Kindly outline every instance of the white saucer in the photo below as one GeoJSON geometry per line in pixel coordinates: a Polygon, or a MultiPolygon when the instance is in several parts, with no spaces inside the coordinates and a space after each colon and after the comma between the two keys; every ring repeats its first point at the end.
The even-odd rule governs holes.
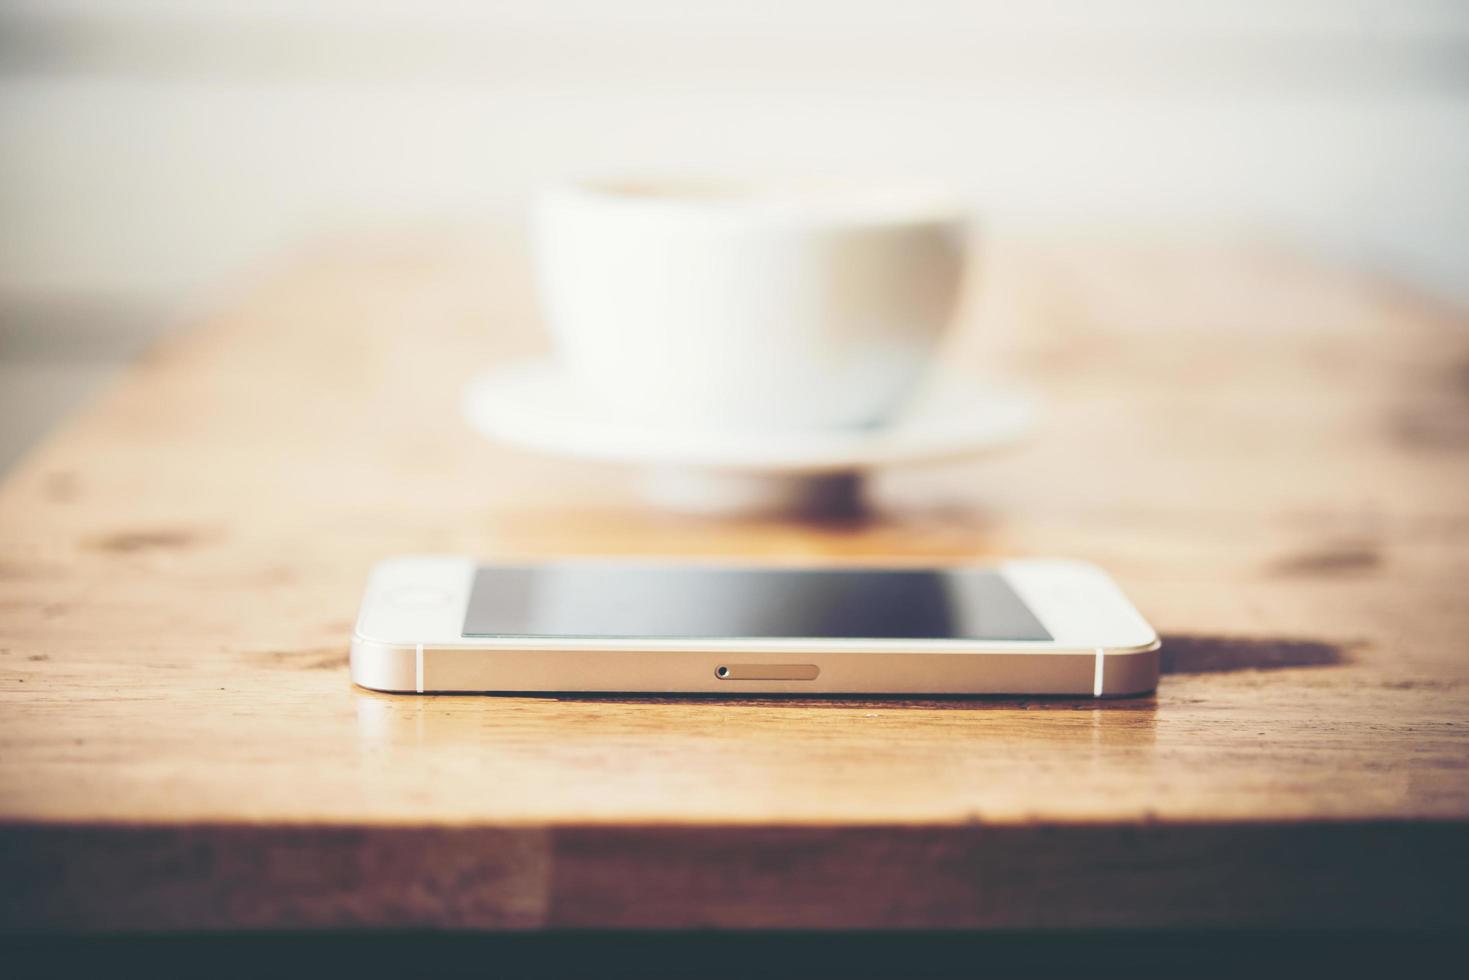
{"type": "Polygon", "coordinates": [[[656,502],[674,509],[713,512],[790,510],[814,507],[829,509],[857,489],[856,474],[869,468],[967,457],[1016,445],[1033,430],[1036,416],[1033,400],[1022,392],[958,378],[939,380],[893,424],[861,429],[713,430],[654,425],[612,417],[590,402],[554,361],[538,360],[501,366],[475,377],[465,389],[462,408],[471,425],[491,440],[549,454],[656,468],[648,490],[656,502]]]}

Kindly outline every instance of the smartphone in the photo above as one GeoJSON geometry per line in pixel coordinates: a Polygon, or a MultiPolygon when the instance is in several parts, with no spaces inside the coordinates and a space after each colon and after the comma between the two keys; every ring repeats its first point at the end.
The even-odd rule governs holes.
{"type": "Polygon", "coordinates": [[[372,572],[354,631],[351,653],[351,679],[360,686],[385,692],[596,692],[846,694],[991,694],[1125,696],[1151,691],[1158,678],[1158,636],[1107,575],[1092,565],[1074,561],[1024,560],[985,566],[797,567],[602,560],[486,565],[464,557],[403,557],[382,561],[372,572]]]}

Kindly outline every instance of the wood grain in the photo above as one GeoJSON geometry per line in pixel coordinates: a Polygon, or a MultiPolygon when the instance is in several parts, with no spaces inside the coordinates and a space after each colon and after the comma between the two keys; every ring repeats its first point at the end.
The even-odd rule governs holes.
{"type": "Polygon", "coordinates": [[[456,417],[458,389],[480,365],[540,347],[525,263],[516,251],[450,237],[325,248],[296,258],[160,349],[23,463],[0,488],[0,927],[81,929],[366,926],[1060,926],[1465,924],[1469,805],[1469,322],[1407,293],[1258,244],[1162,249],[1073,242],[997,244],[951,355],[978,371],[1025,379],[1047,398],[1043,437],[1010,457],[877,474],[866,515],[821,523],[720,522],[655,514],[638,504],[635,473],[518,454],[483,444],[456,417]],[[1165,676],[1156,697],[1110,702],[1028,699],[400,698],[353,689],[346,676],[346,644],[366,570],[377,557],[416,550],[504,557],[619,553],[850,560],[1072,555],[1106,566],[1165,635],[1165,676]]]}

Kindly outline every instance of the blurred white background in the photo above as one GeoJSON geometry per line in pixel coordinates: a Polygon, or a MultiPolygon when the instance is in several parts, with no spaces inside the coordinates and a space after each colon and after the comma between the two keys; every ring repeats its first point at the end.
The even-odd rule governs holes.
{"type": "Polygon", "coordinates": [[[919,174],[957,184],[1000,231],[1103,228],[1134,234],[1262,232],[1417,285],[1451,302],[1469,303],[1469,3],[1425,0],[1281,0],[1000,3],[987,0],[744,0],[735,4],[666,0],[504,2],[295,0],[0,0],[0,419],[0,466],[54,416],[189,304],[303,240],[396,224],[518,222],[530,189],[550,176],[595,171],[919,174]]]}

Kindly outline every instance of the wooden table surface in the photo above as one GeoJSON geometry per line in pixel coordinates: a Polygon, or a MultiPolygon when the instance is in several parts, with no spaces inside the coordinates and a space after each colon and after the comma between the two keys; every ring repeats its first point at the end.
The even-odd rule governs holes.
{"type": "Polygon", "coordinates": [[[526,266],[518,252],[449,235],[318,249],[281,264],[150,356],[8,475],[0,499],[0,927],[98,930],[263,927],[1085,927],[1464,926],[1469,906],[1469,321],[1400,289],[1263,244],[1113,247],[1099,242],[994,242],[952,356],[977,371],[1024,381],[1044,393],[1047,421],[1034,444],[1004,457],[882,473],[872,482],[869,514],[821,523],[705,520],[654,513],[638,503],[635,473],[492,448],[458,418],[459,388],[483,364],[541,349],[526,266]],[[391,696],[353,688],[346,667],[348,640],[365,574],[375,558],[406,552],[470,553],[488,557],[632,554],[855,560],[1076,556],[1106,566],[1165,636],[1164,675],[1156,696],[1114,701],[1023,699],[852,700],[391,696]]]}

